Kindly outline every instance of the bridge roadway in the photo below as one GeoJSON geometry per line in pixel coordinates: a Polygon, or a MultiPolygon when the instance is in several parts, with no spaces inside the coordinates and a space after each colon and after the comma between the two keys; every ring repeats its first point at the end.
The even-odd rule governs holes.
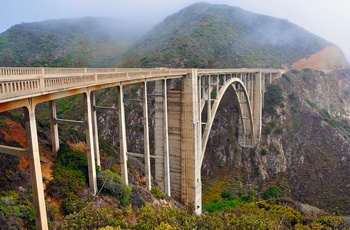
{"type": "Polygon", "coordinates": [[[48,229],[36,125],[35,108],[38,103],[49,102],[51,114],[51,133],[53,154],[57,153],[59,146],[58,124],[64,123],[81,124],[85,125],[90,190],[95,195],[97,191],[96,172],[95,165],[100,166],[100,161],[96,109],[110,109],[96,105],[95,92],[108,88],[117,87],[119,104],[119,130],[121,169],[121,174],[124,182],[128,185],[128,173],[127,162],[128,156],[141,157],[145,159],[145,173],[147,189],[151,190],[152,176],[159,186],[167,195],[171,196],[185,204],[193,207],[195,213],[200,214],[202,210],[201,197],[201,167],[211,128],[222,97],[228,88],[233,87],[235,94],[231,96],[239,101],[239,129],[238,142],[243,147],[253,147],[259,142],[261,134],[261,119],[265,86],[275,79],[281,76],[284,70],[274,69],[176,69],[156,68],[152,69],[98,68],[0,68],[0,112],[23,108],[25,116],[27,136],[27,149],[0,145],[0,152],[29,158],[37,229],[48,229]],[[128,152],[127,146],[123,87],[131,84],[141,84],[143,93],[142,97],[144,128],[144,153],[139,153],[128,152]],[[59,119],[56,113],[56,100],[78,94],[84,94],[85,116],[84,121],[78,121],[59,119]],[[154,138],[155,150],[151,153],[150,148],[147,100],[149,96],[155,96],[154,138]],[[171,89],[170,84],[174,79],[182,82],[178,90],[171,89]],[[155,175],[151,175],[150,158],[155,159],[155,175]],[[151,81],[155,86],[152,95],[148,95],[147,88],[151,81]]]}

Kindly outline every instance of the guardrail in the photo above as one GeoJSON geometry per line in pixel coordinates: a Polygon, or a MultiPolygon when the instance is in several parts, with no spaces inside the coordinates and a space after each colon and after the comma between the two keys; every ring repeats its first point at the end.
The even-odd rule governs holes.
{"type": "MultiPolygon", "coordinates": [[[[70,74],[74,73],[78,74],[91,73],[95,73],[116,72],[141,71],[145,71],[150,69],[144,68],[53,68],[31,67],[0,67],[0,76],[11,76],[32,75],[37,75],[58,74],[70,74]]],[[[161,69],[163,68],[159,68],[157,69],[161,69]]]]}
{"type": "MultiPolygon", "coordinates": [[[[133,81],[143,79],[148,79],[158,77],[183,76],[191,72],[191,69],[178,69],[156,68],[151,69],[143,68],[41,68],[32,67],[28,68],[24,67],[22,68],[0,67],[0,100],[15,100],[15,97],[29,95],[35,93],[44,93],[53,90],[59,90],[78,87],[86,87],[86,86],[103,84],[112,82],[133,81]]],[[[199,75],[206,74],[225,74],[236,73],[259,72],[264,72],[281,73],[282,70],[272,69],[198,69],[197,72],[199,75]]]]}
{"type": "MultiPolygon", "coordinates": [[[[169,70],[165,69],[60,69],[48,68],[44,69],[47,74],[32,74],[39,72],[43,68],[24,68],[14,69],[6,68],[6,74],[23,73],[23,75],[12,75],[0,76],[0,100],[7,98],[32,94],[36,92],[46,92],[51,90],[55,90],[78,87],[83,87],[108,83],[113,82],[129,81],[157,77],[166,77],[186,75],[187,73],[187,69],[173,69],[169,70]],[[25,76],[24,73],[31,73],[25,76]],[[85,73],[80,74],[81,70],[85,73]],[[66,74],[63,72],[70,72],[66,74]],[[96,71],[101,71],[97,73],[96,71]]],[[[3,73],[5,68],[0,68],[3,73]]]]}

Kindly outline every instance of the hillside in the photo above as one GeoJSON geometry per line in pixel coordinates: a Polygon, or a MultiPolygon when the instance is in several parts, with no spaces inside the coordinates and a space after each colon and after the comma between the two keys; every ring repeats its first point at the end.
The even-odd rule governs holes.
{"type": "Polygon", "coordinates": [[[314,54],[299,60],[291,65],[293,69],[301,70],[305,68],[310,68],[316,70],[326,70],[341,69],[345,67],[349,67],[349,63],[348,63],[346,58],[341,49],[335,46],[329,46],[314,54]]]}
{"type": "Polygon", "coordinates": [[[249,12],[236,7],[224,5],[216,5],[205,3],[196,3],[168,17],[154,28],[147,36],[129,50],[123,59],[119,62],[117,66],[140,67],[155,67],[160,66],[180,68],[187,67],[210,68],[249,67],[272,67],[281,68],[283,64],[287,67],[298,60],[309,56],[333,44],[285,20],[249,12]]]}
{"type": "MultiPolygon", "coordinates": [[[[97,114],[102,167],[97,176],[101,192],[96,198],[89,192],[85,173],[87,161],[83,152],[68,150],[57,157],[51,154],[51,146],[48,103],[38,104],[36,110],[38,131],[49,219],[54,229],[97,229],[106,225],[119,226],[123,229],[182,229],[212,229],[225,225],[239,229],[343,229],[350,226],[350,220],[331,215],[350,215],[350,174],[349,170],[350,128],[350,71],[342,68],[348,64],[338,47],[285,20],[248,12],[236,7],[199,3],[190,6],[167,18],[144,37],[132,28],[109,19],[84,18],[57,20],[16,25],[0,35],[0,66],[28,66],[101,67],[118,65],[125,67],[200,67],[204,68],[239,67],[277,67],[294,68],[275,81],[265,95],[265,105],[263,113],[263,131],[261,143],[255,149],[243,149],[237,144],[238,126],[238,102],[232,88],[228,89],[220,105],[208,143],[202,168],[203,204],[208,212],[200,216],[194,215],[167,197],[158,189],[149,192],[145,190],[144,162],[131,156],[128,159],[130,189],[122,184],[120,176],[119,131],[118,110],[99,110],[97,114]],[[277,188],[283,198],[261,201],[269,188],[277,188]],[[208,204],[219,209],[228,204],[238,207],[227,210],[209,213],[208,204]],[[310,69],[336,70],[328,74],[310,69]],[[281,100],[273,105],[273,98],[280,96],[281,100]],[[302,205],[294,200],[316,206],[302,205]]],[[[24,158],[0,154],[0,184],[4,185],[0,192],[0,229],[31,229],[35,225],[34,221],[29,169],[24,158]]],[[[124,86],[128,151],[143,153],[143,119],[142,106],[137,99],[142,95],[142,84],[124,86]]],[[[12,146],[25,146],[25,125],[22,110],[0,114],[0,143],[12,146]]],[[[81,120],[84,116],[84,105],[82,95],[57,100],[57,113],[59,118],[81,120]]],[[[84,127],[66,124],[59,127],[60,141],[69,144],[73,149],[86,151],[84,127]]],[[[99,106],[118,107],[118,92],[116,88],[96,92],[96,101],[99,106]]],[[[154,129],[154,96],[148,102],[151,136],[154,129]]],[[[149,95],[153,95],[154,85],[148,84],[149,95]]]]}
{"type": "Polygon", "coordinates": [[[113,65],[127,46],[144,33],[144,31],[138,31],[137,27],[120,22],[113,19],[105,18],[100,18],[86,17],[84,18],[52,20],[34,23],[24,23],[13,26],[6,31],[0,34],[0,66],[39,66],[62,67],[109,67],[113,65]]]}
{"type": "Polygon", "coordinates": [[[256,149],[243,149],[237,145],[237,137],[231,134],[236,133],[238,122],[237,103],[234,107],[228,91],[218,111],[218,115],[213,125],[214,129],[210,136],[202,170],[205,192],[209,202],[220,197],[220,192],[225,190],[233,194],[256,190],[262,191],[271,186],[276,186],[281,189],[282,194],[293,199],[310,204],[334,213],[350,214],[349,198],[350,174],[349,170],[350,128],[349,110],[350,102],[350,70],[344,70],[335,71],[326,75],[322,72],[306,69],[302,71],[294,70],[288,72],[270,86],[270,90],[265,94],[265,107],[263,113],[263,126],[262,139],[256,149]],[[270,103],[279,97],[279,93],[283,99],[274,104],[270,103]]]}

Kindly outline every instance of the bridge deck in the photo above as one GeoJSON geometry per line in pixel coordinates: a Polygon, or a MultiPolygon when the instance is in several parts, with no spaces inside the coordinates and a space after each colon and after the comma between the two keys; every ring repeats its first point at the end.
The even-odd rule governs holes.
{"type": "MultiPolygon", "coordinates": [[[[138,68],[34,68],[18,68],[2,67],[0,70],[0,103],[14,101],[30,97],[34,97],[47,94],[76,89],[100,85],[107,85],[111,83],[118,85],[122,84],[124,85],[147,81],[153,81],[163,79],[178,78],[187,74],[192,70],[188,69],[176,69],[156,68],[152,69],[138,68]]],[[[198,75],[204,75],[209,74],[213,75],[218,74],[243,73],[250,72],[279,72],[282,70],[260,69],[197,69],[198,75]]]]}

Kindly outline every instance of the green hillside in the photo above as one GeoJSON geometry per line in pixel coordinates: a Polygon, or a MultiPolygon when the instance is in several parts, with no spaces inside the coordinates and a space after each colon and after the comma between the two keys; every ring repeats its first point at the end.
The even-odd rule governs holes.
{"type": "Polygon", "coordinates": [[[119,62],[119,66],[140,67],[154,67],[158,66],[177,67],[220,68],[225,67],[279,67],[283,64],[288,64],[314,53],[331,44],[327,41],[285,20],[249,12],[236,7],[224,5],[216,5],[205,3],[196,3],[167,18],[150,32],[147,37],[130,49],[124,59],[119,62]]]}
{"type": "Polygon", "coordinates": [[[83,18],[55,20],[51,20],[35,23],[23,23],[12,27],[0,35],[0,66],[39,66],[62,67],[108,67],[114,64],[124,49],[139,36],[135,29],[115,20],[107,18],[100,18],[87,17],[83,18]]]}

